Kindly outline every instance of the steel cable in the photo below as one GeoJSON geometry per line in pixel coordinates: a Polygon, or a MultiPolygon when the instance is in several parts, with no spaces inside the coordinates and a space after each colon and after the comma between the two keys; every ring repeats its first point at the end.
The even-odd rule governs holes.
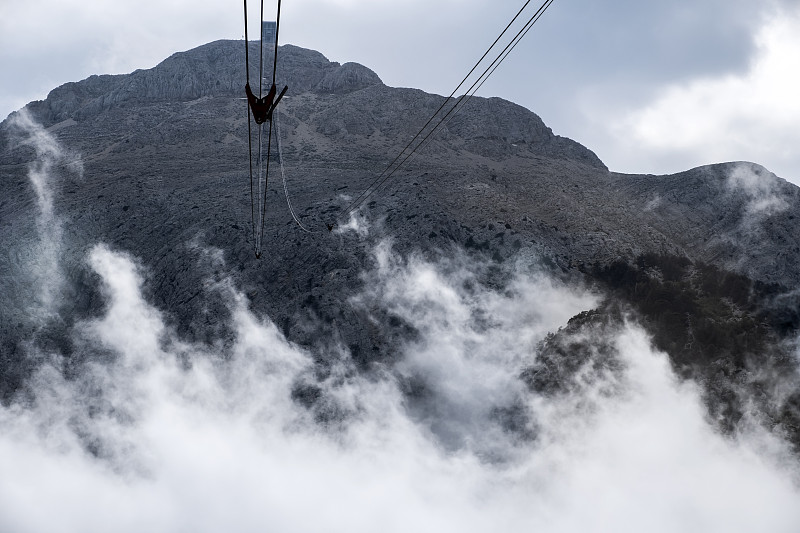
{"type": "Polygon", "coordinates": [[[527,0],[526,2],[500,34],[457,86],[411,140],[379,176],[357,197],[345,208],[345,213],[350,214],[352,205],[359,206],[362,202],[361,197],[369,191],[374,184],[389,170],[421,134],[429,124],[433,121],[436,116],[446,105],[459,89],[465,83],[475,70],[485,58],[522,13],[532,0],[527,0]]]}
{"type": "Polygon", "coordinates": [[[277,113],[272,117],[275,123],[277,147],[278,147],[278,154],[280,165],[280,170],[287,204],[292,217],[298,226],[307,233],[313,233],[312,231],[305,227],[299,219],[294,210],[291,202],[288,190],[287,181],[285,173],[283,155],[282,151],[280,127],[277,113]]]}
{"type": "Polygon", "coordinates": [[[402,157],[405,152],[423,132],[450,100],[457,90],[461,87],[494,47],[528,5],[531,1],[528,0],[517,14],[462,81],[448,97],[420,130],[381,174],[355,199],[350,203],[340,216],[336,218],[333,224],[328,225],[329,230],[337,225],[342,218],[348,216],[376,192],[387,180],[391,178],[408,159],[428,140],[444,121],[448,119],[464,100],[470,98],[474,93],[496,69],[552,3],[555,0],[546,0],[499,54],[470,87],[465,94],[461,96],[451,108],[416,146],[395,166],[396,162],[402,157]],[[394,166],[393,170],[386,174],[394,166]]]}
{"type": "MultiPolygon", "coordinates": [[[[247,104],[248,124],[248,142],[251,212],[251,221],[254,252],[258,259],[261,255],[265,224],[272,135],[272,121],[270,121],[267,139],[267,149],[265,155],[263,147],[264,124],[258,124],[258,141],[256,183],[254,185],[252,131],[250,104],[247,104]],[[258,204],[258,216],[255,214],[258,204]],[[263,171],[263,188],[262,185],[262,169],[263,171]]],[[[260,9],[259,70],[259,79],[258,98],[263,99],[264,43],[263,19],[264,11],[264,1],[260,0],[260,9]]],[[[273,62],[273,86],[276,80],[281,0],[278,1],[273,62]]],[[[249,50],[247,2],[244,0],[246,78],[249,86],[249,50]]]]}

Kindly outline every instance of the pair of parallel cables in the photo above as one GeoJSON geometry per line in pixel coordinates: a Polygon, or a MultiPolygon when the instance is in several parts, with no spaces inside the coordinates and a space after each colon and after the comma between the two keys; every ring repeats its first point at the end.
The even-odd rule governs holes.
{"type": "MultiPolygon", "coordinates": [[[[460,88],[465,85],[527,8],[532,0],[527,0],[522,7],[466,75],[417,133],[392,161],[342,212],[327,228],[331,231],[345,220],[384,185],[421,148],[462,109],[515,48],[555,0],[546,0],[502,49],[464,93],[450,107],[446,112],[442,113],[460,88]]],[[[253,172],[252,117],[248,103],[248,143],[249,155],[252,238],[256,258],[260,258],[263,248],[263,241],[266,213],[267,190],[272,142],[273,119],[275,123],[281,173],[288,206],[295,221],[302,230],[311,233],[300,221],[293,210],[289,197],[280,144],[280,133],[276,115],[269,120],[266,157],[263,148],[263,123],[258,124],[258,162],[255,177],[253,172]]],[[[259,98],[263,97],[264,37],[263,24],[264,0],[260,4],[261,31],[259,67],[259,98]]],[[[276,82],[278,42],[280,23],[281,0],[278,0],[274,49],[272,85],[276,82]]],[[[249,86],[249,48],[247,14],[247,0],[244,1],[246,77],[249,86]]]]}
{"type": "MultiPolygon", "coordinates": [[[[263,249],[263,242],[266,214],[267,191],[269,174],[270,158],[272,146],[273,115],[268,120],[267,146],[265,154],[263,144],[263,133],[265,126],[263,122],[256,122],[258,133],[257,168],[254,178],[252,126],[251,122],[255,120],[250,109],[250,104],[248,100],[248,141],[252,237],[254,252],[257,259],[261,256],[263,249]]],[[[260,26],[259,79],[258,98],[263,99],[264,49],[264,0],[260,1],[260,26]]],[[[273,59],[272,88],[276,85],[278,43],[280,24],[281,0],[278,0],[273,59]]],[[[248,87],[250,79],[249,47],[247,11],[247,0],[244,0],[244,7],[246,78],[248,87]]],[[[283,162],[279,155],[281,162],[281,171],[283,176],[283,162]]]]}
{"type": "Polygon", "coordinates": [[[462,96],[458,97],[446,112],[441,113],[453,99],[456,93],[470,78],[486,59],[517,20],[525,11],[532,0],[527,0],[523,6],[458,85],[411,140],[386,168],[370,184],[362,193],[357,196],[327,228],[330,232],[342,222],[348,220],[351,214],[382,187],[415,153],[427,143],[431,137],[451,120],[463,108],[531,29],[555,0],[546,0],[488,65],[462,96]],[[434,123],[438,115],[439,119],[434,123]]]}

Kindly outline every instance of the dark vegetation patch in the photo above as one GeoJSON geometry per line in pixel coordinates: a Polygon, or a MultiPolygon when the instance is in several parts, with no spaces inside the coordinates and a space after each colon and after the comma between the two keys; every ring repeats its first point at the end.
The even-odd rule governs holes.
{"type": "Polygon", "coordinates": [[[779,342],[797,334],[800,327],[800,317],[796,303],[780,297],[790,292],[783,286],[754,281],[745,276],[699,262],[693,263],[682,257],[648,254],[639,257],[633,265],[620,260],[605,266],[595,264],[588,273],[616,298],[631,306],[644,320],[653,337],[656,348],[668,353],[677,371],[684,375],[690,375],[698,368],[721,359],[728,361],[737,369],[745,369],[750,361],[768,356],[768,352],[779,342]]]}
{"type": "Polygon", "coordinates": [[[534,364],[522,371],[521,378],[531,390],[546,396],[553,396],[573,391],[577,387],[583,386],[611,373],[618,373],[622,368],[613,343],[614,335],[621,327],[623,317],[619,309],[605,308],[582,312],[569,320],[568,324],[557,332],[548,334],[536,349],[537,355],[534,364]]]}
{"type": "MultiPolygon", "coordinates": [[[[668,354],[674,370],[682,377],[695,379],[703,385],[710,417],[724,432],[733,432],[749,407],[754,406],[765,425],[784,433],[800,453],[800,392],[797,381],[797,363],[792,354],[800,328],[800,298],[781,285],[763,283],[717,267],[675,256],[649,254],[641,256],[633,263],[617,261],[607,265],[596,264],[585,270],[610,296],[597,312],[575,324],[583,328],[596,328],[620,314],[620,308],[634,312],[652,336],[655,348],[668,354]],[[789,394],[777,392],[783,386],[795,392],[789,394]]],[[[543,345],[544,361],[556,357],[574,362],[563,365],[568,370],[588,357],[581,352],[589,348],[564,344],[573,321],[567,329],[543,345]]],[[[543,387],[538,381],[529,377],[527,382],[536,387],[543,387]]]]}

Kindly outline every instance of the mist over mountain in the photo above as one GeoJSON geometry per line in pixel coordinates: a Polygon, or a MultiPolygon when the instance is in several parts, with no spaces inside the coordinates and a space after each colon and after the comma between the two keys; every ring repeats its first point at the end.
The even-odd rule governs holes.
{"type": "MultiPolygon", "coordinates": [[[[0,465],[26,477],[26,468],[64,489],[77,477],[90,495],[115,486],[116,475],[136,480],[111,491],[111,509],[128,518],[121,530],[190,523],[191,505],[174,496],[173,483],[194,478],[197,503],[213,498],[208,479],[218,478],[239,518],[218,524],[257,528],[256,499],[285,530],[373,530],[389,521],[398,530],[441,521],[454,531],[500,529],[586,530],[597,512],[607,513],[609,531],[643,524],[615,501],[635,501],[654,478],[653,498],[642,503],[664,530],[796,531],[800,398],[797,364],[800,299],[800,189],[754,163],[738,162],[711,165],[668,176],[618,174],[608,169],[590,149],[552,132],[535,113],[500,98],[475,98],[347,222],[331,233],[326,228],[374,180],[445,99],[415,89],[388,87],[365,65],[331,63],[320,53],[288,45],[279,48],[278,83],[290,86],[277,115],[288,193],[306,233],[291,218],[278,170],[270,178],[263,257],[253,258],[243,42],[219,41],[171,56],[153,69],[68,83],[0,123],[0,391],[2,395],[0,465]],[[359,520],[323,507],[319,520],[303,515],[301,500],[318,509],[338,484],[343,502],[373,498],[376,507],[359,520]],[[149,489],[171,495],[139,519],[126,500],[149,489]],[[598,482],[608,490],[595,506],[581,506],[598,482]],[[207,467],[179,457],[190,442],[207,467]],[[758,504],[764,510],[760,523],[742,511],[758,504]],[[233,477],[238,453],[251,470],[233,477]],[[724,493],[724,513],[706,497],[724,493]],[[256,472],[275,477],[262,485],[256,472]],[[393,505],[413,509],[402,517],[393,505]]],[[[24,523],[29,501],[0,482],[7,526],[24,523]]],[[[101,527],[65,504],[58,514],[70,530],[94,531],[101,527]]],[[[215,530],[214,520],[196,523],[198,530],[215,530]]]]}

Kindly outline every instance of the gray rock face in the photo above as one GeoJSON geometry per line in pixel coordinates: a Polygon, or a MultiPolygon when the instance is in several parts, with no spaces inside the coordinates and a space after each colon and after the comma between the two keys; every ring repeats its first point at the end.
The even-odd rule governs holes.
{"type": "Polygon", "coordinates": [[[327,92],[335,94],[345,94],[370,87],[370,86],[382,84],[380,78],[371,70],[357,63],[345,63],[344,65],[326,73],[324,77],[315,89],[320,92],[327,92]]]}
{"type": "MultiPolygon", "coordinates": [[[[81,82],[68,83],[53,90],[44,102],[30,104],[37,118],[47,124],[57,123],[71,117],[84,120],[127,102],[179,102],[214,96],[243,97],[245,76],[244,43],[235,41],[218,41],[197,48],[189,52],[177,53],[165,60],[153,69],[139,70],[124,76],[93,76],[81,82]]],[[[278,68],[282,74],[282,83],[289,85],[293,94],[301,94],[310,91],[343,94],[381,83],[377,75],[365,67],[352,63],[340,66],[327,60],[321,53],[289,45],[280,48],[278,68]]],[[[259,51],[258,43],[251,41],[249,50],[251,63],[250,72],[253,88],[257,87],[258,70],[257,63],[259,51]]]]}
{"type": "MultiPolygon", "coordinates": [[[[418,90],[387,87],[375,73],[357,63],[334,64],[317,52],[287,45],[280,48],[277,83],[290,86],[278,114],[288,189],[301,221],[315,232],[305,234],[293,222],[274,174],[267,197],[266,254],[259,262],[253,259],[248,167],[247,108],[244,98],[244,42],[218,41],[172,56],[152,69],[121,76],[95,76],[54,89],[46,99],[26,107],[69,150],[81,155],[84,171],[80,179],[64,171],[56,187],[54,211],[65,222],[60,262],[71,284],[65,290],[74,320],[97,313],[102,299],[85,263],[86,250],[99,241],[132,253],[148,268],[147,297],[172,317],[178,332],[193,340],[225,337],[216,328],[225,303],[204,291],[204,282],[219,275],[219,266],[203,258],[202,247],[217,247],[258,313],[267,314],[296,343],[343,342],[362,363],[392,359],[391,339],[404,329],[387,318],[376,327],[374,318],[343,302],[357,292],[376,237],[391,236],[398,251],[437,255],[462,247],[496,261],[541,262],[568,273],[652,253],[679,256],[743,273],[758,281],[794,286],[800,281],[799,189],[749,162],[712,165],[669,176],[626,175],[610,172],[594,153],[574,141],[555,135],[536,114],[503,99],[475,97],[360,208],[372,224],[371,238],[329,233],[324,225],[336,222],[350,200],[368,188],[445,99],[418,90]]],[[[25,270],[35,236],[34,204],[25,175],[32,151],[15,143],[9,120],[0,125],[0,260],[4,359],[18,362],[17,341],[32,331],[20,303],[31,290],[32,277],[25,270]]],[[[69,342],[52,331],[60,351],[70,353],[69,342]]],[[[251,62],[257,56],[257,45],[250,43],[251,62]]],[[[13,388],[14,378],[6,377],[4,388],[13,388]]]]}
{"type": "Polygon", "coordinates": [[[800,272],[797,261],[800,250],[800,233],[797,229],[797,222],[800,218],[800,188],[776,176],[760,165],[742,161],[701,167],[670,176],[616,176],[615,185],[641,207],[638,214],[643,224],[649,226],[670,237],[688,257],[717,265],[759,280],[778,283],[794,288],[800,281],[800,272]]]}

